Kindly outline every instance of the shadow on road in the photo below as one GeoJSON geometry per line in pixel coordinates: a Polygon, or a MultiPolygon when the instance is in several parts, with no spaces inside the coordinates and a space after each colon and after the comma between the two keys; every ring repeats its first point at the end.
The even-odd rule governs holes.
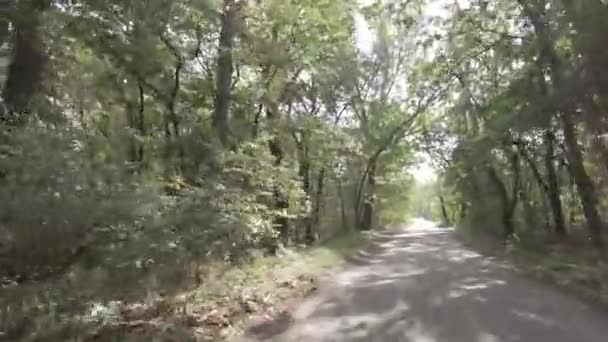
{"type": "Polygon", "coordinates": [[[605,341],[608,334],[608,320],[599,313],[581,303],[515,275],[507,267],[467,249],[454,239],[450,230],[429,228],[424,229],[377,233],[370,248],[353,256],[351,261],[353,266],[327,280],[318,294],[303,303],[293,315],[294,324],[287,324],[275,334],[258,335],[258,340],[289,341],[394,341],[431,342],[440,341],[461,342],[536,341],[540,342],[579,341],[605,341]]]}

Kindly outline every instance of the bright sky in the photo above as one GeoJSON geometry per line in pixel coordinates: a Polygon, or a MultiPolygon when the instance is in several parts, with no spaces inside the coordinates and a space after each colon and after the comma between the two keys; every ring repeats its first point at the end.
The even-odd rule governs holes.
{"type": "MultiPolygon", "coordinates": [[[[357,38],[357,46],[362,53],[370,53],[374,39],[374,34],[365,20],[362,15],[357,15],[355,18],[357,38]]],[[[429,17],[444,17],[448,15],[445,7],[449,2],[449,0],[427,0],[427,4],[424,10],[424,16],[429,17]]],[[[360,6],[363,7],[371,5],[378,0],[359,0],[360,6]]],[[[456,0],[460,3],[466,3],[466,0],[456,0]]]]}
{"type": "MultiPolygon", "coordinates": [[[[372,53],[371,52],[374,40],[374,34],[365,19],[362,15],[357,15],[355,19],[357,39],[357,46],[361,53],[366,54],[372,53]]],[[[422,153],[420,156],[421,160],[418,164],[410,168],[409,172],[413,175],[417,182],[424,183],[432,181],[436,178],[436,173],[433,167],[432,167],[426,154],[422,153]]],[[[424,16],[431,17],[439,16],[443,17],[447,15],[447,12],[444,8],[449,0],[429,0],[424,11],[424,16]]],[[[359,0],[361,7],[373,4],[376,0],[359,0]]]]}
{"type": "Polygon", "coordinates": [[[430,164],[426,158],[424,159],[426,160],[419,163],[413,167],[408,170],[414,177],[417,182],[422,183],[427,183],[432,181],[436,179],[436,172],[434,168],[430,164]]]}

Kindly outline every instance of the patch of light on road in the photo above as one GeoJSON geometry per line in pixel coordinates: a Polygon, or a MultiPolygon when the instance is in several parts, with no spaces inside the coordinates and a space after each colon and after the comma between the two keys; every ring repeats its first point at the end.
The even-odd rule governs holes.
{"type": "Polygon", "coordinates": [[[526,319],[526,320],[535,321],[546,326],[553,326],[557,325],[555,321],[544,318],[537,314],[532,312],[520,310],[519,309],[515,309],[511,311],[517,316],[526,319]]]}
{"type": "Polygon", "coordinates": [[[477,341],[482,342],[500,342],[501,340],[499,338],[492,334],[485,332],[480,332],[478,337],[477,341]]]}
{"type": "Polygon", "coordinates": [[[429,333],[420,322],[416,322],[409,330],[405,332],[406,337],[412,341],[421,342],[437,342],[437,339],[431,335],[429,333]]]}

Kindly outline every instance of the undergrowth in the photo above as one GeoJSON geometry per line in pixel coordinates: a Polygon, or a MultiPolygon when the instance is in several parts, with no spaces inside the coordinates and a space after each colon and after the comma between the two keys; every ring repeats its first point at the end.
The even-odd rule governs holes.
{"type": "Polygon", "coordinates": [[[318,278],[326,272],[344,262],[348,256],[364,246],[367,240],[364,234],[353,232],[330,239],[310,249],[285,249],[280,251],[277,256],[257,258],[251,262],[240,266],[228,267],[220,264],[209,266],[206,270],[201,284],[175,296],[166,297],[156,293],[145,302],[137,303],[118,303],[114,309],[110,308],[112,304],[99,305],[107,310],[98,310],[98,314],[114,317],[98,317],[101,324],[92,332],[87,335],[84,341],[126,340],[133,341],[168,340],[191,341],[213,341],[224,340],[242,333],[251,319],[271,320],[285,309],[283,303],[287,300],[301,298],[316,290],[318,278]]]}
{"type": "Polygon", "coordinates": [[[538,243],[537,239],[523,237],[519,241],[507,246],[497,238],[488,234],[472,233],[463,229],[458,229],[458,235],[463,242],[485,254],[496,257],[514,266],[515,270],[524,275],[549,284],[586,301],[608,308],[608,264],[605,257],[599,257],[598,252],[588,248],[581,248],[580,244],[584,244],[584,237],[576,233],[565,240],[554,239],[551,244],[543,243],[538,243]]]}

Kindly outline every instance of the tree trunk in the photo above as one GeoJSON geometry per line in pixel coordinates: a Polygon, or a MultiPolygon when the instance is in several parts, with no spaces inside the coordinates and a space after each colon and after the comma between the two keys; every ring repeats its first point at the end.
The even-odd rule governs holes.
{"type": "Polygon", "coordinates": [[[180,91],[181,85],[181,74],[184,64],[180,57],[176,56],[177,60],[175,65],[174,74],[174,82],[168,101],[167,105],[169,112],[169,119],[171,123],[173,130],[173,136],[177,139],[180,135],[180,122],[179,117],[177,112],[178,96],[180,91]]]}
{"type": "Polygon", "coordinates": [[[595,247],[602,248],[603,244],[601,233],[602,229],[602,221],[597,210],[598,199],[594,187],[593,183],[584,166],[582,152],[578,140],[572,119],[569,113],[562,113],[561,118],[563,128],[568,160],[572,174],[578,190],[591,239],[595,247]]]}
{"type": "Polygon", "coordinates": [[[236,32],[236,27],[235,22],[238,9],[238,5],[236,1],[232,0],[224,0],[221,18],[221,31],[219,41],[219,45],[216,78],[216,89],[215,108],[213,118],[213,126],[214,126],[220,141],[225,147],[228,143],[229,135],[229,113],[231,98],[231,92],[233,68],[233,43],[236,32]]]}
{"type": "Polygon", "coordinates": [[[523,141],[517,144],[520,155],[525,160],[532,171],[532,173],[542,191],[550,205],[554,223],[554,227],[556,234],[562,236],[566,234],[561,203],[559,186],[553,161],[554,157],[554,134],[549,130],[547,130],[545,136],[545,144],[546,148],[545,159],[545,167],[547,171],[547,183],[543,178],[535,162],[530,156],[523,145],[523,141]]]}
{"type": "MultiPolygon", "coordinates": [[[[537,212],[533,204],[533,200],[529,196],[532,192],[532,185],[528,183],[520,192],[520,199],[522,204],[523,214],[526,225],[528,229],[533,230],[537,229],[539,225],[536,214],[537,212]]],[[[544,199],[542,202],[545,203],[544,199]]]]}
{"type": "Polygon", "coordinates": [[[448,227],[451,225],[450,218],[449,218],[445,202],[443,195],[439,195],[439,199],[441,208],[442,215],[443,217],[443,221],[442,225],[446,227],[448,227]]]}
{"type": "MultiPolygon", "coordinates": [[[[302,182],[302,188],[305,194],[305,205],[309,205],[312,200],[312,189],[310,176],[310,162],[308,159],[308,148],[304,147],[301,158],[299,171],[302,182]]],[[[310,243],[314,242],[313,223],[314,217],[312,212],[306,216],[304,222],[305,226],[304,239],[306,243],[310,243]]]]}
{"type": "Polygon", "coordinates": [[[145,94],[143,86],[141,80],[138,80],[139,100],[138,123],[138,127],[139,133],[142,139],[139,145],[138,159],[141,164],[144,160],[144,143],[146,134],[145,121],[145,115],[144,117],[145,109],[145,94]]]}
{"type": "MultiPolygon", "coordinates": [[[[286,246],[289,242],[290,226],[289,219],[284,215],[289,207],[289,201],[281,186],[277,184],[275,179],[273,194],[275,205],[275,209],[281,213],[276,218],[274,224],[278,229],[282,243],[286,246]]],[[[281,166],[284,158],[284,151],[277,132],[275,131],[272,138],[269,142],[269,149],[272,155],[275,159],[275,165],[277,168],[281,166]]],[[[272,129],[275,130],[276,122],[278,118],[278,109],[276,105],[270,105],[266,110],[267,119],[273,127],[272,129]]]]}
{"type": "MultiPolygon", "coordinates": [[[[593,93],[591,101],[599,103],[604,110],[597,113],[599,121],[603,121],[606,116],[606,110],[608,103],[608,80],[605,76],[606,69],[608,66],[608,57],[605,52],[605,48],[608,42],[606,35],[608,28],[608,7],[604,1],[600,0],[562,0],[566,16],[571,22],[572,27],[576,33],[572,38],[573,46],[580,56],[581,64],[581,70],[578,72],[582,82],[586,87],[581,87],[586,94],[593,93]]],[[[601,123],[597,128],[606,128],[606,123],[601,123]]]]}
{"type": "MultiPolygon", "coordinates": [[[[309,155],[309,143],[307,133],[304,131],[292,131],[292,136],[296,145],[299,164],[299,170],[298,172],[302,187],[305,196],[302,204],[307,209],[307,213],[303,220],[304,228],[304,242],[308,244],[314,242],[314,238],[313,225],[315,224],[314,211],[309,209],[313,199],[311,179],[311,161],[309,155]]],[[[296,239],[300,239],[299,228],[296,234],[296,239]]]]}
{"type": "MultiPolygon", "coordinates": [[[[275,226],[278,227],[281,240],[286,247],[289,241],[290,227],[288,218],[284,216],[285,212],[289,207],[289,202],[286,195],[278,184],[275,184],[273,192],[274,196],[275,205],[275,209],[281,212],[275,220],[275,226]]],[[[270,149],[274,151],[273,155],[276,159],[276,165],[277,167],[281,165],[283,157],[283,151],[279,148],[277,148],[275,142],[271,142],[271,145],[275,145],[270,149]]]]}
{"type": "MultiPolygon", "coordinates": [[[[569,169],[577,186],[591,239],[596,248],[600,248],[604,245],[601,238],[602,222],[597,209],[598,199],[592,182],[584,166],[582,150],[578,144],[578,139],[572,115],[576,112],[576,103],[568,99],[557,107],[562,110],[559,116],[563,128],[569,169]]],[[[562,77],[562,62],[555,50],[555,44],[551,39],[550,26],[546,24],[541,11],[523,0],[517,0],[523,8],[524,12],[531,20],[538,38],[539,50],[539,60],[541,64],[549,67],[554,89],[559,96],[564,95],[566,87],[562,77]]]]}
{"type": "Polygon", "coordinates": [[[519,188],[519,169],[516,156],[513,156],[511,161],[513,170],[513,186],[511,198],[510,197],[506,186],[494,168],[489,166],[487,169],[488,171],[489,178],[494,184],[498,192],[502,206],[502,214],[501,219],[503,226],[505,238],[507,239],[514,235],[515,231],[514,227],[513,218],[518,201],[518,197],[517,195],[519,188]]]}
{"type": "Polygon", "coordinates": [[[467,203],[463,200],[460,205],[459,213],[459,217],[460,221],[462,221],[466,218],[467,214],[467,211],[468,207],[467,203]]]}
{"type": "Polygon", "coordinates": [[[179,56],[176,56],[177,60],[175,65],[174,76],[174,84],[170,94],[169,100],[167,104],[169,111],[169,118],[173,132],[173,141],[169,141],[169,150],[168,154],[171,158],[176,155],[178,162],[174,164],[175,172],[179,175],[185,163],[185,153],[183,144],[179,140],[181,133],[181,125],[177,107],[178,103],[178,98],[181,86],[181,73],[184,66],[184,63],[179,56]]]}
{"type": "Polygon", "coordinates": [[[593,151],[597,154],[600,159],[600,161],[603,165],[604,172],[608,173],[608,150],[603,140],[606,132],[602,131],[600,132],[594,132],[595,137],[592,137],[591,147],[593,151]]]}
{"type": "Polygon", "coordinates": [[[4,88],[3,97],[8,110],[9,120],[16,120],[15,114],[23,113],[26,109],[32,97],[35,93],[42,79],[43,70],[48,58],[45,53],[39,30],[40,26],[40,17],[43,11],[49,7],[49,2],[44,1],[32,2],[22,1],[24,2],[13,2],[8,6],[15,8],[11,16],[15,34],[14,43],[14,56],[8,70],[8,74],[4,88]]]}
{"type": "Polygon", "coordinates": [[[509,237],[514,234],[514,230],[513,221],[509,209],[511,205],[508,196],[508,192],[503,182],[502,182],[494,169],[490,167],[488,170],[488,174],[490,179],[494,184],[499,193],[502,209],[501,221],[503,225],[503,229],[505,237],[509,237]]]}
{"type": "Polygon", "coordinates": [[[552,214],[555,232],[558,236],[562,236],[566,235],[566,231],[562,206],[560,194],[560,190],[557,176],[554,161],[554,153],[555,136],[551,130],[547,130],[545,134],[545,143],[546,147],[545,160],[545,165],[547,172],[547,185],[546,190],[550,205],[552,214]]]}
{"type": "Polygon", "coordinates": [[[128,137],[129,144],[128,159],[130,162],[134,163],[138,161],[138,141],[137,137],[133,136],[132,134],[135,130],[137,125],[134,110],[135,112],[134,104],[125,96],[124,98],[125,106],[124,110],[128,125],[131,131],[128,137]]]}
{"type": "Polygon", "coordinates": [[[317,182],[317,186],[314,204],[314,208],[312,218],[313,225],[310,228],[310,230],[307,230],[306,238],[308,243],[311,243],[317,240],[318,235],[314,230],[314,228],[318,229],[320,224],[320,219],[322,207],[324,189],[325,167],[322,167],[319,171],[317,182]]]}
{"type": "Polygon", "coordinates": [[[363,225],[366,208],[366,204],[368,203],[369,194],[365,193],[371,191],[375,190],[368,190],[370,183],[370,176],[371,178],[371,184],[375,184],[375,170],[377,163],[377,156],[373,156],[367,163],[366,167],[354,190],[354,200],[355,224],[360,230],[363,225]]]}
{"type": "Polygon", "coordinates": [[[367,176],[367,191],[363,207],[363,211],[360,226],[360,230],[368,231],[372,229],[375,204],[375,192],[376,180],[375,175],[376,171],[376,167],[375,163],[369,166],[367,176]]]}
{"type": "Polygon", "coordinates": [[[354,215],[352,222],[354,227],[359,228],[361,220],[362,206],[363,199],[362,198],[358,185],[353,189],[353,204],[352,202],[354,215]]]}
{"type": "Polygon", "coordinates": [[[347,219],[346,208],[346,204],[344,199],[343,188],[342,180],[340,177],[337,182],[338,182],[337,186],[338,190],[338,195],[340,199],[341,224],[343,230],[348,230],[349,225],[348,224],[347,219]]]}

